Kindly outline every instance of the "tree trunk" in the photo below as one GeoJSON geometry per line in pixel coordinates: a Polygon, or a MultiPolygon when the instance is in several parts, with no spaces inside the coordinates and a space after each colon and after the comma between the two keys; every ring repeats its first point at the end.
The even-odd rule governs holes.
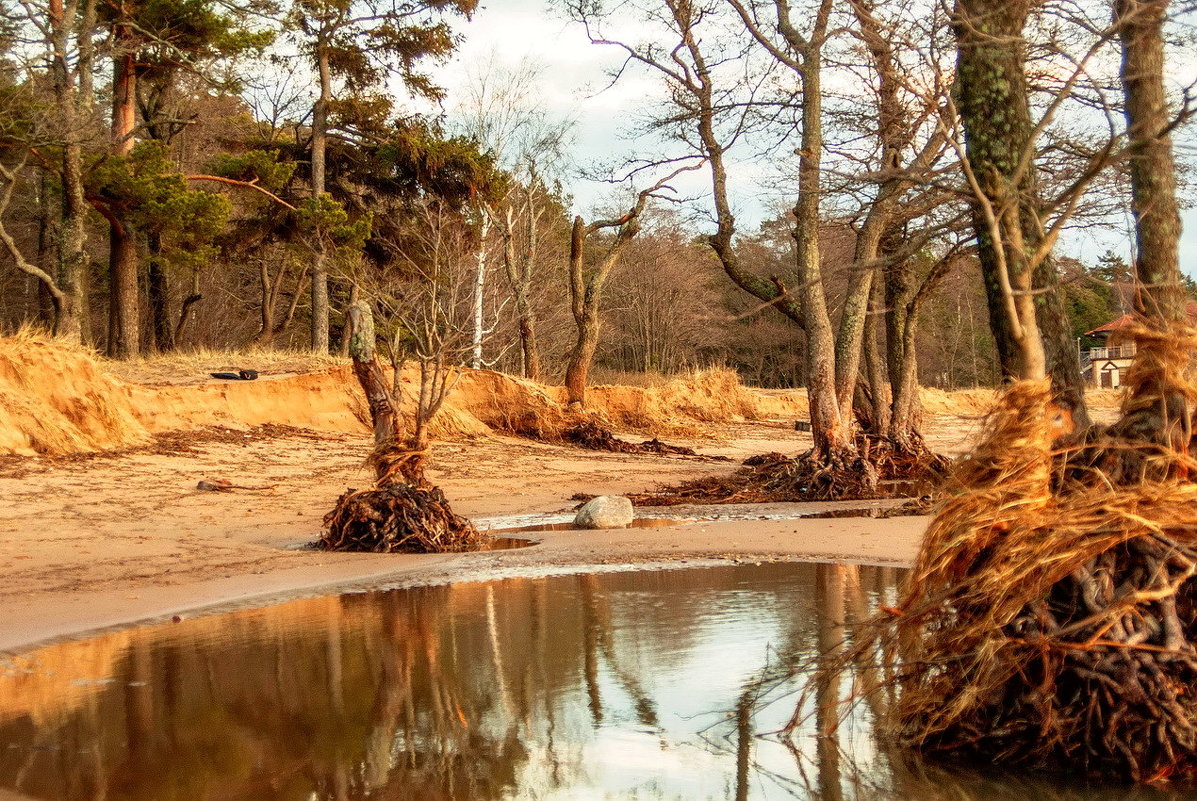
{"type": "MultiPolygon", "coordinates": [[[[1168,0],[1117,0],[1115,7],[1123,55],[1121,69],[1129,145],[1131,149],[1131,204],[1136,226],[1136,314],[1153,328],[1166,331],[1170,324],[1187,322],[1185,293],[1181,287],[1178,251],[1181,230],[1176,195],[1175,167],[1169,130],[1171,123],[1163,81],[1164,61],[1163,26],[1167,17],[1168,0]]],[[[1165,361],[1151,373],[1145,373],[1132,383],[1126,413],[1117,425],[1127,438],[1161,444],[1176,453],[1187,453],[1193,446],[1194,405],[1189,384],[1181,370],[1165,361]]],[[[1187,466],[1173,467],[1174,474],[1193,480],[1187,466]]],[[[1164,350],[1165,355],[1183,364],[1188,359],[1164,350]]]]}
{"type": "MultiPolygon", "coordinates": [[[[321,43],[317,48],[317,62],[320,91],[313,108],[312,146],[311,151],[311,175],[313,196],[318,197],[326,192],[326,155],[328,106],[332,96],[331,71],[327,44],[321,43]]],[[[330,319],[328,277],[323,253],[317,253],[311,267],[311,349],[317,353],[327,353],[329,349],[329,325],[330,319]]]]}
{"type": "Polygon", "coordinates": [[[151,321],[152,344],[155,351],[162,353],[175,349],[174,328],[174,321],[170,312],[170,280],[161,256],[161,240],[157,233],[148,235],[148,278],[147,287],[151,321]]]}
{"type": "Polygon", "coordinates": [[[487,241],[491,226],[490,210],[483,208],[479,247],[476,256],[476,269],[473,296],[473,324],[471,342],[472,347],[470,366],[475,369],[481,369],[483,365],[483,341],[485,334],[484,298],[487,270],[487,241]]]}
{"type": "Polygon", "coordinates": [[[822,133],[821,56],[821,34],[816,33],[802,56],[802,123],[797,202],[793,209],[796,270],[802,314],[806,335],[806,382],[814,447],[816,456],[831,457],[853,447],[849,421],[841,418],[836,387],[835,338],[827,306],[820,261],[819,224],[820,220],[822,133]]]}
{"type": "Polygon", "coordinates": [[[322,354],[329,353],[329,304],[328,277],[325,268],[325,255],[318,251],[314,256],[311,272],[311,327],[310,336],[312,352],[322,354]]]}
{"type": "Polygon", "coordinates": [[[1186,320],[1185,296],[1181,287],[1178,251],[1180,220],[1176,196],[1175,165],[1169,128],[1171,124],[1163,78],[1164,62],[1163,26],[1169,5],[1168,0],[1117,0],[1114,9],[1119,23],[1122,54],[1121,75],[1130,148],[1131,205],[1136,225],[1136,312],[1150,320],[1182,322],[1186,320]]]}
{"type": "Polygon", "coordinates": [[[586,225],[580,216],[576,217],[571,234],[571,244],[569,268],[571,307],[577,330],[576,340],[570,355],[566,373],[567,403],[584,404],[589,369],[597,346],[600,323],[599,312],[603,286],[626,246],[640,230],[640,216],[651,194],[666,184],[667,178],[651,188],[640,192],[635,203],[628,212],[616,220],[598,221],[586,225]],[[587,276],[585,268],[585,250],[587,237],[605,228],[617,229],[614,240],[587,276]]]}
{"type": "Polygon", "coordinates": [[[589,371],[597,346],[599,328],[597,318],[590,317],[578,324],[575,343],[569,355],[565,379],[565,386],[567,390],[567,403],[576,403],[584,405],[589,371]]]}
{"type": "Polygon", "coordinates": [[[140,318],[138,290],[138,270],[135,242],[124,226],[113,221],[110,225],[109,277],[109,298],[110,306],[108,355],[114,358],[125,359],[137,356],[140,351],[140,318]]]}
{"type": "Polygon", "coordinates": [[[375,331],[372,313],[368,304],[360,300],[351,304],[347,310],[347,316],[352,333],[349,342],[349,354],[352,359],[355,374],[366,396],[372,423],[376,449],[397,443],[400,433],[396,404],[377,358],[375,350],[375,331]]]}
{"type": "Polygon", "coordinates": [[[1047,375],[1046,355],[1036,316],[1037,307],[1047,308],[1049,304],[1034,301],[1032,268],[1027,259],[1039,243],[1034,203],[1036,190],[1033,169],[1023,164],[1034,146],[1024,66],[1026,55],[1023,34],[1029,11],[1028,0],[958,0],[952,22],[957,42],[957,101],[965,135],[965,146],[973,181],[973,225],[978,241],[978,255],[985,280],[991,325],[1006,376],[1035,379],[1047,375]]]}
{"type": "Polygon", "coordinates": [[[522,359],[522,373],[523,377],[533,381],[541,381],[541,368],[535,329],[535,318],[530,314],[520,313],[518,322],[522,359]]]}
{"type": "Polygon", "coordinates": [[[61,150],[62,215],[57,246],[58,260],[56,283],[62,294],[56,313],[55,333],[70,341],[81,342],[88,332],[87,311],[83,302],[85,270],[88,261],[86,251],[86,202],[83,189],[81,147],[77,139],[79,95],[69,58],[70,40],[75,25],[74,4],[69,15],[61,0],[49,0],[51,69],[57,117],[66,138],[61,150]]]}
{"type": "Polygon", "coordinates": [[[576,327],[576,339],[568,359],[565,381],[567,392],[567,402],[584,405],[590,364],[597,346],[598,328],[598,318],[595,300],[583,280],[586,227],[581,217],[577,216],[574,221],[571,236],[570,267],[572,308],[576,327]]]}
{"type": "Polygon", "coordinates": [[[515,302],[518,331],[521,347],[521,368],[523,377],[538,382],[541,376],[540,360],[536,338],[536,318],[529,294],[538,243],[538,234],[536,226],[541,214],[534,209],[536,183],[527,189],[527,201],[524,207],[524,224],[526,236],[523,253],[517,254],[515,239],[515,221],[513,212],[509,207],[503,220],[502,232],[503,242],[503,263],[515,302]]]}
{"type": "MultiPolygon", "coordinates": [[[[127,225],[118,221],[111,221],[109,266],[110,288],[109,355],[118,358],[131,358],[140,354],[140,316],[138,284],[138,265],[136,243],[127,225]]],[[[132,151],[134,142],[136,78],[134,56],[129,47],[126,25],[117,25],[114,34],[118,49],[113,58],[113,104],[112,127],[113,153],[120,156],[128,156],[132,151]]]]}
{"type": "Polygon", "coordinates": [[[883,290],[881,286],[882,269],[879,265],[875,270],[870,297],[868,314],[865,323],[863,349],[865,372],[870,389],[872,434],[888,437],[892,416],[892,391],[881,354],[878,341],[880,324],[885,315],[883,290]]]}

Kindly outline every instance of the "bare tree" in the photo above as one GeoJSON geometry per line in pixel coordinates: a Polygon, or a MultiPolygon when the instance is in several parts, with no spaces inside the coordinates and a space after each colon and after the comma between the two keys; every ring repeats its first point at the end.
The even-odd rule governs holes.
{"type": "Polygon", "coordinates": [[[471,73],[466,85],[462,113],[465,132],[479,141],[509,174],[512,181],[501,199],[476,203],[481,226],[474,285],[471,367],[484,367],[483,340],[489,332],[483,308],[491,259],[491,233],[497,229],[503,266],[515,301],[525,377],[537,379],[540,373],[539,356],[535,340],[535,313],[529,297],[540,231],[537,224],[544,213],[544,178],[560,170],[565,160],[564,150],[575,122],[569,118],[554,119],[546,115],[537,93],[544,69],[526,58],[510,68],[503,68],[494,53],[471,73]]]}
{"type": "Polygon", "coordinates": [[[601,220],[586,224],[581,216],[575,216],[572,230],[569,264],[571,307],[576,326],[576,338],[567,363],[565,382],[568,403],[584,407],[589,371],[598,343],[601,301],[604,285],[627,245],[641,229],[642,215],[650,199],[657,196],[682,172],[700,168],[703,163],[699,162],[679,168],[652,186],[639,192],[629,210],[618,218],[601,220]],[[589,240],[606,228],[615,232],[593,263],[588,264],[586,251],[589,240]]]}

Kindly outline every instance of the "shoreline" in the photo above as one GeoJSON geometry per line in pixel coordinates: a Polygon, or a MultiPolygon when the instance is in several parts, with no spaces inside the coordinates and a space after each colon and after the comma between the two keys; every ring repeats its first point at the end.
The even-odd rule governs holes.
{"type": "Polygon", "coordinates": [[[676,569],[750,563],[832,561],[898,567],[909,566],[929,517],[863,518],[698,521],[665,528],[545,532],[531,548],[446,554],[327,554],[311,551],[315,556],[349,556],[333,566],[318,562],[300,567],[231,576],[168,587],[144,587],[134,595],[111,590],[76,593],[45,593],[9,601],[8,613],[0,624],[0,654],[14,656],[61,642],[87,639],[108,632],[169,621],[174,616],[190,618],[274,605],[302,598],[437,585],[586,573],[676,569]],[[886,540],[846,549],[846,543],[865,536],[886,540]]]}

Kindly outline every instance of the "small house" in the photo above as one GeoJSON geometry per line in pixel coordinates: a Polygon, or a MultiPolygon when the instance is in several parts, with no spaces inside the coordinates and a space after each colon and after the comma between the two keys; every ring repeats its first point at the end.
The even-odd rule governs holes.
{"type": "MultiPolygon", "coordinates": [[[[1123,333],[1134,324],[1135,318],[1129,313],[1085,333],[1085,336],[1099,340],[1101,344],[1080,353],[1083,379],[1089,386],[1106,389],[1119,388],[1124,382],[1127,371],[1135,354],[1135,346],[1123,333]]],[[[1190,322],[1197,323],[1197,303],[1188,303],[1186,310],[1190,322]]]]}

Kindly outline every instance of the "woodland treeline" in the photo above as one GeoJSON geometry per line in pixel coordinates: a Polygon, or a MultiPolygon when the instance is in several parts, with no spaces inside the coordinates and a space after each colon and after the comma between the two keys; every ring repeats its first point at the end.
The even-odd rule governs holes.
{"type": "MultiPolygon", "coordinates": [[[[1113,251],[1090,265],[1068,257],[1058,238],[1069,228],[1103,228],[1126,236],[1134,142],[1128,138],[1120,66],[1127,27],[1147,18],[1183,46],[1186,8],[1158,0],[1061,4],[960,0],[953,6],[910,0],[644,0],[613,5],[571,0],[551,9],[584,25],[593,40],[627,58],[615,81],[650,76],[665,98],[631,114],[621,156],[602,166],[570,159],[570,122],[535,104],[535,69],[482,68],[468,85],[467,113],[436,115],[411,111],[445,97],[431,75],[469,33],[474,0],[380,3],[373,0],[8,0],[0,35],[0,325],[35,322],[117,358],[178,349],[277,346],[346,352],[346,309],[360,297],[373,306],[382,337],[398,357],[488,367],[583,388],[597,377],[726,364],[761,386],[834,385],[840,414],[905,415],[914,383],[946,387],[991,385],[1013,372],[1015,347],[1002,317],[1001,270],[978,220],[1003,208],[1019,217],[1021,248],[1034,263],[1032,287],[1052,376],[1076,388],[1078,335],[1132,308],[1131,267],[1113,251]],[[735,172],[752,169],[774,214],[747,231],[737,224],[735,172]],[[577,182],[599,175],[618,187],[606,209],[573,209],[577,182]],[[676,189],[700,173],[707,184],[702,198],[676,189]]],[[[1167,137],[1189,114],[1180,86],[1161,112],[1167,137]]]]}

